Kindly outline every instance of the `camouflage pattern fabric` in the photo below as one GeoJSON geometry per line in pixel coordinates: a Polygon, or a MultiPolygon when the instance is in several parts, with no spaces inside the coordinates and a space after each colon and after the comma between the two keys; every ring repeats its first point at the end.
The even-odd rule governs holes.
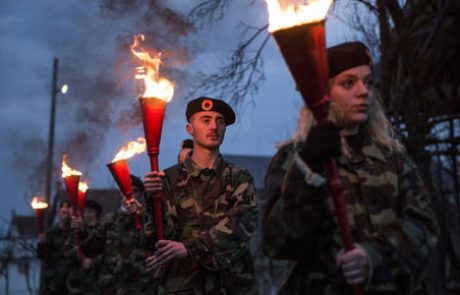
{"type": "Polygon", "coordinates": [[[165,170],[164,188],[164,196],[166,212],[164,220],[164,238],[182,242],[188,251],[189,257],[172,260],[164,274],[162,284],[168,294],[257,294],[256,290],[252,259],[249,249],[249,240],[256,226],[257,217],[256,196],[252,178],[248,171],[228,163],[219,156],[214,169],[201,169],[193,163],[189,156],[182,163],[165,170]]]}
{"type": "Polygon", "coordinates": [[[46,232],[46,242],[37,244],[37,253],[39,258],[44,261],[44,267],[43,282],[41,294],[59,295],[63,294],[67,294],[67,289],[65,284],[67,273],[67,266],[63,263],[64,259],[64,246],[71,232],[70,227],[67,225],[65,229],[61,229],[58,225],[55,225],[46,232]]]}
{"type": "Polygon", "coordinates": [[[157,286],[151,274],[146,272],[146,265],[145,261],[146,255],[146,245],[147,235],[153,234],[146,229],[140,238],[136,229],[133,216],[127,212],[120,211],[115,214],[108,214],[105,218],[105,225],[106,233],[104,257],[99,278],[99,283],[101,290],[101,294],[133,295],[150,294],[156,294],[157,286]]]}
{"type": "MultiPolygon", "coordinates": [[[[431,208],[429,195],[418,174],[416,167],[405,152],[395,152],[388,154],[366,139],[362,147],[348,156],[341,155],[338,160],[339,171],[344,187],[344,196],[354,242],[362,246],[368,254],[370,259],[369,278],[365,286],[365,294],[410,294],[419,288],[438,237],[439,229],[431,208]]],[[[296,165],[294,159],[297,147],[293,143],[282,146],[273,159],[266,174],[264,194],[267,202],[263,218],[263,248],[270,256],[293,261],[289,276],[280,294],[352,294],[350,288],[345,282],[341,270],[336,267],[336,254],[343,248],[334,210],[333,200],[325,186],[314,187],[306,183],[305,178],[296,165]]]]}
{"type": "Polygon", "coordinates": [[[68,294],[75,294],[88,295],[99,294],[99,288],[97,284],[99,270],[101,265],[104,242],[104,231],[102,225],[98,224],[94,226],[85,226],[80,234],[82,252],[83,256],[92,259],[93,263],[92,267],[88,269],[81,268],[79,255],[77,246],[75,242],[75,235],[71,235],[67,241],[65,255],[68,271],[68,275],[66,281],[68,292],[68,294]]]}

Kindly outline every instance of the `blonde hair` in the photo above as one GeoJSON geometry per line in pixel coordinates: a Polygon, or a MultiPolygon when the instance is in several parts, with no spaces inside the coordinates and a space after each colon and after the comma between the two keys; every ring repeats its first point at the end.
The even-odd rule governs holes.
{"type": "MultiPolygon", "coordinates": [[[[369,99],[368,120],[359,128],[362,130],[368,135],[373,142],[385,152],[389,154],[395,151],[400,151],[404,149],[404,147],[398,139],[396,138],[394,130],[385,113],[380,101],[380,97],[376,90],[372,89],[369,94],[369,99]]],[[[291,140],[297,143],[305,141],[309,131],[312,126],[316,125],[316,121],[311,110],[304,106],[299,112],[298,127],[291,140]]],[[[329,120],[338,123],[340,126],[343,121],[343,113],[338,108],[331,99],[329,116],[329,120]]],[[[342,141],[346,153],[347,151],[347,146],[344,140],[342,141]]]]}

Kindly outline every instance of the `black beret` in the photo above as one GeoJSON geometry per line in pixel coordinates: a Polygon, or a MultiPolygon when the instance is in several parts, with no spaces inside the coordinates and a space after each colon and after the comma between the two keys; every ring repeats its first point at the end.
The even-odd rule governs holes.
{"type": "Polygon", "coordinates": [[[99,215],[101,214],[103,210],[100,204],[94,200],[90,200],[92,199],[85,201],[85,208],[89,208],[94,209],[97,213],[97,215],[99,215]]]}
{"type": "Polygon", "coordinates": [[[372,58],[368,49],[363,43],[359,42],[347,42],[328,48],[327,50],[329,69],[329,78],[332,78],[344,71],[351,68],[363,65],[368,65],[372,67],[372,58]]]}
{"type": "Polygon", "coordinates": [[[236,118],[235,114],[233,110],[227,103],[222,100],[205,97],[200,97],[190,101],[187,105],[186,114],[187,121],[189,121],[192,116],[196,113],[204,111],[213,111],[218,112],[224,116],[226,125],[230,125],[234,123],[236,118]]]}
{"type": "Polygon", "coordinates": [[[184,149],[188,148],[189,149],[193,149],[194,144],[192,139],[186,139],[182,141],[181,148],[184,149]]]}

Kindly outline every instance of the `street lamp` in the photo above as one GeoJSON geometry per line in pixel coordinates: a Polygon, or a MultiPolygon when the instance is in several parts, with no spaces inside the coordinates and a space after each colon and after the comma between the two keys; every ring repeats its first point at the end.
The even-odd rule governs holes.
{"type": "Polygon", "coordinates": [[[61,88],[61,92],[62,94],[66,94],[67,93],[69,88],[67,84],[64,84],[61,88]]]}

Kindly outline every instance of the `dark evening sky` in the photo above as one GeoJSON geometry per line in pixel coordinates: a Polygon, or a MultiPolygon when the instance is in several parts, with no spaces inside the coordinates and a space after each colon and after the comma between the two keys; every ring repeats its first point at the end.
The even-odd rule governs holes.
{"type": "MultiPolygon", "coordinates": [[[[124,142],[143,136],[142,124],[120,120],[136,103],[138,81],[133,78],[130,53],[127,47],[135,33],[152,30],[168,33],[159,22],[152,24],[141,19],[142,7],[132,12],[115,15],[101,9],[97,1],[81,0],[54,1],[50,0],[7,0],[0,2],[0,119],[0,185],[1,189],[0,208],[0,228],[5,229],[5,218],[9,219],[13,207],[20,214],[32,213],[28,203],[33,194],[43,194],[44,188],[40,180],[42,161],[46,156],[50,103],[52,61],[55,56],[60,62],[59,83],[69,83],[70,91],[65,95],[58,95],[57,100],[55,164],[59,161],[59,155],[65,150],[70,156],[70,162],[88,178],[90,187],[110,187],[114,185],[105,166],[124,142]]],[[[167,110],[160,153],[160,166],[165,168],[175,163],[180,141],[186,137],[184,114],[189,83],[201,72],[210,72],[223,64],[239,38],[238,25],[242,22],[258,25],[268,22],[263,0],[259,0],[247,9],[247,1],[231,1],[226,19],[210,28],[198,29],[176,40],[177,44],[171,45],[160,38],[161,47],[173,50],[169,72],[177,84],[176,92],[167,110]],[[188,48],[188,54],[184,54],[183,48],[188,48]]],[[[222,154],[271,155],[275,152],[274,144],[289,137],[295,128],[298,109],[303,104],[289,73],[274,42],[270,40],[264,54],[266,80],[252,101],[248,100],[237,109],[237,123],[229,127],[221,150],[222,154]]],[[[327,24],[327,40],[330,45],[353,38],[344,24],[331,17],[327,24]]],[[[141,154],[130,162],[132,173],[142,176],[148,169],[147,154],[141,154]]],[[[172,8],[186,12],[196,1],[175,0],[167,1],[172,8]]],[[[60,172],[57,168],[54,172],[57,180],[60,172]]],[[[201,93],[210,96],[214,93],[201,93]]]]}

